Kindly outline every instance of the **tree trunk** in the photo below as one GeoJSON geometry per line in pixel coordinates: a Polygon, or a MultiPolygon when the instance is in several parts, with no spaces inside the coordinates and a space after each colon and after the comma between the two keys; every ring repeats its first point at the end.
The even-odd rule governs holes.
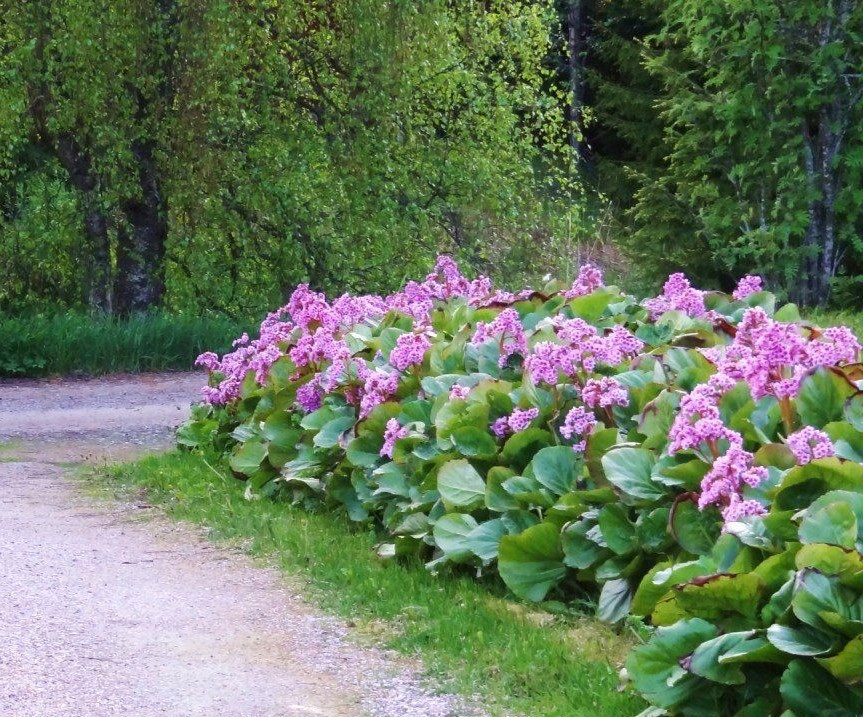
{"type": "Polygon", "coordinates": [[[570,143],[574,156],[580,157],[582,152],[582,140],[581,125],[584,94],[583,33],[583,15],[582,0],[569,0],[566,16],[567,48],[567,60],[570,90],[569,123],[569,131],[570,143]]]}
{"type": "Polygon", "coordinates": [[[164,292],[164,267],[165,249],[168,231],[166,206],[160,190],[152,142],[136,141],[132,147],[132,153],[138,163],[139,196],[125,199],[119,203],[127,224],[118,229],[117,274],[115,301],[116,309],[121,313],[141,312],[159,306],[164,292]]]}
{"type": "Polygon", "coordinates": [[[61,164],[67,171],[70,182],[81,194],[85,213],[84,218],[84,229],[91,259],[87,270],[88,280],[88,297],[91,308],[107,312],[111,312],[110,269],[110,251],[108,221],[100,200],[97,178],[93,175],[89,158],[80,148],[75,140],[68,135],[62,135],[54,139],[44,132],[42,141],[51,148],[61,164]]]}

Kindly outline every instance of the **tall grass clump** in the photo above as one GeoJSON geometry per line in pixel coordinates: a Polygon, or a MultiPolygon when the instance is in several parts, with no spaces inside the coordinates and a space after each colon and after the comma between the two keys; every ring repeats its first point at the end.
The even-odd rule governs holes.
{"type": "Polygon", "coordinates": [[[229,318],[214,316],[172,315],[165,313],[152,313],[121,317],[100,314],[67,313],[52,315],[0,316],[0,377],[32,377],[73,374],[96,375],[114,372],[135,372],[190,369],[196,356],[207,347],[219,346],[226,350],[231,346],[232,339],[247,328],[244,322],[229,318]]]}

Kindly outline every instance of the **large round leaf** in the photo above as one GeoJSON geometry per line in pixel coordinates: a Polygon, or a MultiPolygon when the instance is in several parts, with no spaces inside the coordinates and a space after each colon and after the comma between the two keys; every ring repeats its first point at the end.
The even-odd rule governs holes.
{"type": "Polygon", "coordinates": [[[437,481],[438,490],[445,503],[452,506],[463,507],[469,507],[479,505],[484,499],[486,488],[485,483],[480,475],[467,460],[461,459],[447,462],[439,469],[437,481]]]}
{"type": "Polygon", "coordinates": [[[801,659],[791,662],[782,677],[780,689],[785,705],[797,717],[859,717],[863,712],[863,689],[846,686],[832,677],[829,673],[810,660],[801,659]]]}
{"type": "Polygon", "coordinates": [[[575,481],[579,476],[583,465],[582,460],[569,446],[550,446],[542,449],[536,454],[531,462],[534,477],[544,486],[559,496],[571,491],[575,481]]]}
{"type": "Polygon", "coordinates": [[[267,455],[267,449],[265,445],[259,441],[248,441],[240,446],[231,456],[229,460],[230,467],[234,472],[247,476],[251,475],[258,470],[267,455]]]}
{"type": "Polygon", "coordinates": [[[552,587],[562,579],[566,572],[563,562],[563,555],[560,545],[560,536],[558,527],[550,523],[543,523],[527,529],[522,534],[503,536],[500,540],[498,562],[500,575],[509,588],[519,597],[539,603],[552,587]]]}
{"type": "Polygon", "coordinates": [[[686,671],[681,665],[681,660],[694,652],[699,645],[715,637],[718,631],[715,626],[704,620],[696,618],[682,621],[668,627],[660,627],[648,643],[636,648],[627,659],[627,668],[637,690],[653,704],[666,708],[672,708],[680,704],[689,704],[708,683],[686,671]]]}
{"type": "Polygon", "coordinates": [[[472,555],[468,539],[469,534],[477,527],[477,522],[472,516],[459,513],[451,513],[443,516],[435,524],[433,530],[434,540],[449,560],[460,562],[469,559],[472,555]]]}
{"type": "Polygon", "coordinates": [[[631,446],[621,446],[609,450],[602,459],[602,465],[607,479],[624,493],[624,499],[628,497],[639,500],[654,501],[665,496],[665,488],[652,480],[652,470],[655,463],[654,454],[648,450],[631,446]]]}

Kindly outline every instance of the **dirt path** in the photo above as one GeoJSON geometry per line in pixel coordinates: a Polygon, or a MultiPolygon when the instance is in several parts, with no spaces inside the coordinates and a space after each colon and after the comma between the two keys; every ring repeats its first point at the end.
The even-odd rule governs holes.
{"type": "Polygon", "coordinates": [[[343,623],[316,612],[276,572],[256,567],[238,553],[212,546],[196,531],[130,505],[97,503],[85,497],[65,474],[67,463],[125,457],[170,446],[171,428],[182,421],[202,379],[199,375],[183,374],[76,381],[0,382],[0,441],[8,441],[0,468],[0,717],[150,717],[158,715],[176,717],[461,717],[472,713],[451,696],[434,694],[422,686],[415,666],[377,649],[356,646],[343,623]]]}

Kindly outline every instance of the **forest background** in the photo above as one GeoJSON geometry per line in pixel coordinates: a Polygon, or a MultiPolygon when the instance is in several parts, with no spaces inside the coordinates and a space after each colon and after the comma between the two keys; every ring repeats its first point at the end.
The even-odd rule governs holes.
{"type": "Polygon", "coordinates": [[[6,315],[61,312],[211,314],[246,319],[278,306],[300,281],[327,292],[387,292],[428,269],[435,254],[448,250],[469,267],[511,286],[540,282],[549,273],[567,281],[581,262],[591,260],[633,292],[653,291],[671,271],[684,270],[697,285],[728,289],[742,273],[761,273],[769,289],[806,306],[863,305],[863,181],[863,12],[853,0],[663,0],[56,0],[52,2],[0,0],[0,312],[6,315]]]}

